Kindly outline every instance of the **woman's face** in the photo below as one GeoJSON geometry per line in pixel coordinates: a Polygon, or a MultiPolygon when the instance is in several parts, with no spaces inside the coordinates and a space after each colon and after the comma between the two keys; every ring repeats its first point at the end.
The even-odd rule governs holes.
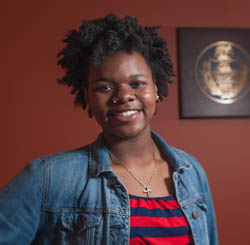
{"type": "Polygon", "coordinates": [[[105,136],[114,136],[125,139],[137,136],[146,130],[150,130],[150,122],[155,112],[155,109],[157,97],[157,87],[153,81],[151,71],[144,58],[139,53],[135,52],[129,53],[121,51],[111,56],[106,57],[99,67],[90,66],[88,84],[87,101],[92,111],[93,115],[102,128],[105,136]]]}

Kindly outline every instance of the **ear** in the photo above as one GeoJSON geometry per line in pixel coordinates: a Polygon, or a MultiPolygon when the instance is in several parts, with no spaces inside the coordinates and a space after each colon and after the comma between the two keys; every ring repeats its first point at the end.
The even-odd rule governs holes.
{"type": "Polygon", "coordinates": [[[158,102],[159,98],[158,93],[158,89],[156,84],[154,84],[155,94],[155,96],[156,100],[155,98],[156,102],[158,102]]]}

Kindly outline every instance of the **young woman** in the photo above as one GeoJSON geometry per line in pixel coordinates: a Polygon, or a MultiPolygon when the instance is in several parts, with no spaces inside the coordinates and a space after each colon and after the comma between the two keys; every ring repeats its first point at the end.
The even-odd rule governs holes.
{"type": "Polygon", "coordinates": [[[156,133],[151,131],[150,123],[155,113],[157,102],[167,95],[167,86],[173,74],[172,65],[165,41],[156,33],[157,27],[143,27],[138,24],[136,19],[131,17],[119,18],[112,13],[103,18],[90,21],[84,21],[78,30],[73,30],[65,40],[66,46],[59,54],[59,65],[67,71],[60,83],[72,86],[72,92],[75,96],[75,104],[87,108],[90,117],[94,117],[102,128],[102,134],[92,143],[79,149],[39,158],[30,164],[8,185],[0,193],[0,244],[181,244],[214,245],[218,244],[215,216],[210,192],[206,176],[200,165],[193,157],[182,151],[170,146],[156,133]]]}

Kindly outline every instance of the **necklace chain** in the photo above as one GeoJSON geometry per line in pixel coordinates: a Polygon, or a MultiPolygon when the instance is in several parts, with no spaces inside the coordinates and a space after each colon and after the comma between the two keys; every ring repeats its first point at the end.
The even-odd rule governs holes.
{"type": "Polygon", "coordinates": [[[154,154],[153,152],[154,160],[154,166],[152,172],[152,173],[148,182],[146,185],[134,175],[132,171],[119,161],[117,157],[110,151],[109,152],[111,160],[114,163],[116,163],[123,167],[135,180],[137,183],[144,187],[143,193],[146,193],[147,197],[149,197],[149,193],[153,191],[150,188],[149,190],[149,186],[151,182],[156,169],[156,165],[155,152],[155,145],[154,147],[154,154]],[[115,162],[113,161],[114,157],[116,161],[115,162]]]}

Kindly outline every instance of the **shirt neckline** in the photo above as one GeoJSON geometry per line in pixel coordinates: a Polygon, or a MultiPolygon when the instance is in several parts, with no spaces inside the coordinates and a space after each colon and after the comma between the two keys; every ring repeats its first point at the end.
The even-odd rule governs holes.
{"type": "Polygon", "coordinates": [[[175,196],[173,195],[158,197],[150,197],[138,196],[130,194],[128,194],[130,199],[134,199],[139,200],[137,199],[152,200],[166,200],[164,201],[169,200],[176,200],[175,196]]]}

